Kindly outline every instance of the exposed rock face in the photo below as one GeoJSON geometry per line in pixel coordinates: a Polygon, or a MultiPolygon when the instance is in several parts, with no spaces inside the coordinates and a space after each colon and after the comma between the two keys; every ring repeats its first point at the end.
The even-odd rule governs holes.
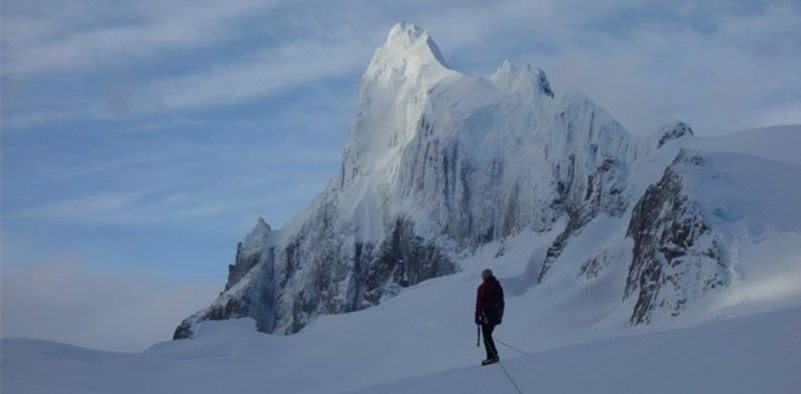
{"type": "Polygon", "coordinates": [[[677,121],[679,122],[673,122],[665,125],[660,128],[656,135],[658,139],[657,145],[658,149],[670,141],[679,139],[685,136],[694,136],[694,133],[691,127],[683,122],[677,121]]]}
{"type": "Polygon", "coordinates": [[[589,280],[595,278],[605,269],[614,263],[620,263],[623,259],[623,254],[619,252],[616,253],[605,249],[604,251],[593,257],[583,262],[577,275],[578,279],[582,277],[589,280]]]}
{"type": "MultiPolygon", "coordinates": [[[[419,283],[427,279],[455,272],[457,267],[443,253],[437,246],[414,234],[414,224],[406,219],[398,219],[388,239],[381,244],[378,257],[374,260],[367,271],[364,282],[363,297],[367,307],[378,304],[382,297],[395,295],[399,287],[405,287],[419,283]]],[[[370,246],[367,251],[362,247],[362,253],[369,256],[374,249],[370,246]]]]}
{"type": "MultiPolygon", "coordinates": [[[[570,238],[582,229],[584,225],[601,213],[605,213],[611,216],[620,217],[625,213],[629,202],[623,191],[626,186],[626,165],[614,159],[606,159],[594,172],[586,177],[586,187],[579,189],[584,191],[584,198],[576,204],[567,204],[566,210],[569,220],[566,228],[555,240],[548,250],[537,282],[542,282],[555,261],[560,255],[564,246],[568,243],[570,238]]],[[[576,186],[569,182],[570,189],[576,186]]]]}
{"type": "MultiPolygon", "coordinates": [[[[174,339],[192,338],[192,324],[200,321],[252,317],[256,320],[260,331],[267,332],[294,333],[301,329],[317,315],[345,313],[378,304],[384,296],[393,296],[403,287],[411,286],[431,278],[456,272],[457,267],[434,243],[414,234],[414,223],[405,219],[397,219],[389,237],[377,244],[369,242],[342,243],[337,233],[327,231],[323,225],[317,233],[299,234],[289,243],[278,249],[268,243],[259,248],[249,249],[240,243],[237,254],[237,263],[231,266],[226,292],[210,307],[183,321],[174,334],[174,339]],[[247,271],[248,280],[243,281],[238,267],[246,267],[254,261],[258,263],[247,271]],[[306,236],[314,238],[317,242],[308,242],[306,236]]],[[[261,233],[255,230],[249,238],[261,233]]]]}
{"type": "Polygon", "coordinates": [[[265,222],[263,218],[259,218],[256,226],[251,234],[246,237],[245,241],[238,244],[236,253],[235,264],[229,266],[229,276],[225,288],[226,292],[228,290],[241,280],[250,270],[265,259],[272,260],[273,258],[274,249],[270,244],[270,236],[272,233],[270,226],[265,222]]]}
{"type": "Polygon", "coordinates": [[[703,157],[689,154],[682,150],[674,161],[667,169],[658,184],[650,186],[634,208],[627,235],[634,240],[633,257],[627,278],[624,299],[634,296],[638,298],[630,320],[633,325],[649,323],[656,311],[667,311],[673,315],[678,315],[689,301],[698,300],[706,291],[729,285],[730,280],[729,273],[719,239],[704,217],[700,209],[684,192],[682,173],[687,166],[704,166],[703,157]]]}

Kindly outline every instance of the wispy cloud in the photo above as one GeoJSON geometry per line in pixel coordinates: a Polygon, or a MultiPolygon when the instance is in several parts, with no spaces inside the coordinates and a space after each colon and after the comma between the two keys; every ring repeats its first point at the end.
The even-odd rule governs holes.
{"type": "MultiPolygon", "coordinates": [[[[56,77],[66,70],[96,86],[89,94],[103,96],[102,102],[49,112],[5,113],[5,128],[23,128],[70,118],[114,116],[233,105],[256,98],[265,98],[343,76],[357,76],[391,24],[398,20],[412,20],[430,29],[448,57],[470,72],[486,72],[506,57],[534,63],[550,74],[555,85],[585,90],[635,131],[647,131],[672,118],[683,118],[712,133],[758,125],[763,112],[779,112],[785,104],[764,102],[777,91],[798,92],[801,74],[792,67],[801,57],[797,27],[801,20],[801,6],[791,0],[757,3],[721,0],[704,2],[597,2],[581,0],[535,2],[515,0],[493,2],[463,1],[456,6],[407,1],[391,6],[356,0],[333,4],[315,1],[289,2],[244,0],[224,3],[174,1],[126,3],[124,11],[94,10],[84,1],[65,2],[57,12],[32,13],[37,4],[12,3],[11,16],[5,11],[3,43],[10,55],[4,56],[3,74],[15,78],[30,78],[56,69],[56,77]],[[110,76],[96,80],[97,69],[110,76]],[[713,127],[714,122],[727,123],[722,127],[713,127]]],[[[74,97],[62,97],[64,107],[74,97]]]]}
{"type": "MultiPolygon", "coordinates": [[[[191,193],[178,193],[155,196],[137,192],[126,194],[107,194],[84,196],[69,200],[35,206],[19,211],[10,213],[11,218],[26,218],[53,221],[66,221],[98,224],[164,226],[179,222],[217,216],[228,213],[253,210],[254,206],[266,209],[270,206],[280,205],[307,198],[319,191],[325,179],[309,178],[307,173],[302,173],[304,180],[288,183],[279,191],[267,194],[258,194],[251,192],[244,196],[227,195],[216,198],[205,193],[199,196],[191,193]]],[[[263,179],[254,180],[238,180],[238,184],[251,187],[255,185],[268,189],[275,186],[263,179]]],[[[278,210],[280,223],[287,219],[287,214],[278,210]]]]}
{"type": "Polygon", "coordinates": [[[107,8],[92,1],[68,1],[54,7],[50,2],[35,1],[22,3],[14,2],[9,6],[12,16],[4,15],[3,43],[12,50],[4,71],[15,76],[27,76],[54,70],[89,66],[109,62],[113,63],[140,60],[145,57],[164,56],[167,51],[176,50],[182,51],[217,45],[238,36],[236,24],[238,20],[253,14],[266,12],[279,1],[241,0],[223,2],[205,1],[169,0],[119,3],[107,8]]]}
{"type": "MultiPolygon", "coordinates": [[[[71,198],[62,197],[38,204],[28,204],[23,208],[4,212],[8,219],[29,219],[96,224],[124,225],[169,226],[179,223],[187,225],[199,220],[262,210],[261,215],[270,215],[274,224],[283,224],[294,212],[286,212],[281,206],[299,201],[307,201],[322,188],[332,174],[329,169],[339,158],[339,150],[311,149],[277,152],[271,159],[279,163],[286,160],[292,155],[294,160],[307,160],[307,164],[324,164],[317,170],[306,168],[281,168],[280,173],[268,174],[253,173],[231,176],[209,177],[202,172],[194,178],[169,181],[180,176],[182,171],[173,168],[159,175],[165,179],[151,178],[139,186],[133,178],[125,182],[133,186],[115,191],[108,188],[80,194],[71,198]]],[[[86,184],[94,187],[94,180],[125,173],[118,162],[109,167],[87,167],[61,172],[56,176],[69,183],[86,184]]],[[[228,156],[232,160],[257,163],[265,152],[241,152],[237,158],[235,152],[221,152],[222,157],[228,156]]],[[[129,165],[140,166],[147,162],[132,161],[129,165]]],[[[126,170],[136,176],[136,168],[126,170]]],[[[176,162],[166,161],[167,166],[174,166],[176,162]]],[[[252,213],[251,219],[260,214],[252,213]]]]}
{"type": "Polygon", "coordinates": [[[363,66],[368,57],[365,42],[316,43],[315,42],[295,42],[261,51],[243,62],[215,66],[210,70],[205,70],[192,74],[175,78],[165,78],[151,83],[148,87],[159,100],[163,108],[192,108],[227,105],[256,97],[268,97],[280,92],[302,85],[312,84],[322,79],[341,77],[363,66]]]}
{"type": "Polygon", "coordinates": [[[801,85],[801,73],[795,65],[801,60],[801,34],[795,26],[801,25],[801,7],[797,2],[781,1],[762,3],[726,1],[694,2],[585,2],[578,0],[550,4],[543,14],[549,17],[536,23],[514,23],[511,28],[492,30],[488,35],[497,41],[503,39],[499,32],[507,34],[512,30],[529,37],[529,42],[511,39],[482,55],[497,58],[511,52],[513,58],[530,62],[546,70],[557,92],[575,88],[586,92],[634,132],[649,133],[668,120],[681,119],[689,122],[700,133],[705,135],[726,133],[764,125],[765,114],[781,111],[785,122],[801,123],[801,115],[793,111],[782,111],[779,102],[797,102],[801,85]]]}

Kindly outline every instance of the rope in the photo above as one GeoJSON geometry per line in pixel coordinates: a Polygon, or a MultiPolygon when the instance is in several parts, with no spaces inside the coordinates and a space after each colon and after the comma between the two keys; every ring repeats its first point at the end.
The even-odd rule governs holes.
{"type": "Polygon", "coordinates": [[[502,341],[496,338],[495,341],[505,346],[510,349],[522,354],[525,355],[529,356],[532,355],[531,353],[521,350],[502,341]]]}
{"type": "MultiPolygon", "coordinates": [[[[516,382],[512,377],[508,371],[507,371],[502,362],[501,362],[496,350],[493,351],[498,364],[504,373],[506,377],[515,389],[516,390],[518,394],[523,394],[522,390],[520,388],[516,382]]],[[[487,345],[487,340],[486,336],[484,336],[484,340],[485,346],[487,346],[487,348],[491,348],[487,345]]]]}
{"type": "Polygon", "coordinates": [[[510,382],[519,394],[523,394],[521,390],[517,384],[511,376],[503,365],[501,361],[499,359],[498,363],[504,373],[510,382]]]}

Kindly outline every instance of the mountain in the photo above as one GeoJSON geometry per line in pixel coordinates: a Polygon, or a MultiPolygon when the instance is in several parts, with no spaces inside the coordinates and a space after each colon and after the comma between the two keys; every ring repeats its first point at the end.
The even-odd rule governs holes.
{"type": "MultiPolygon", "coordinates": [[[[716,145],[696,138],[690,126],[676,121],[643,138],[629,133],[611,115],[580,92],[554,93],[543,71],[528,65],[519,69],[507,61],[489,78],[467,76],[449,68],[438,48],[425,29],[403,22],[392,27],[385,44],[377,49],[361,81],[359,110],[349,134],[340,170],[307,209],[279,230],[273,230],[262,218],[238,249],[224,292],[212,305],[184,320],[175,332],[174,339],[192,338],[198,322],[252,317],[262,333],[296,334],[319,316],[347,313],[375,306],[424,281],[465,270],[464,262],[490,246],[497,252],[480,263],[494,267],[510,239],[549,237],[547,247],[531,251],[525,274],[512,280],[519,295],[544,284],[561,282],[566,294],[604,275],[611,266],[626,268],[613,279],[621,283],[597,304],[626,308],[627,324],[636,326],[679,315],[694,304],[737,283],[738,246],[754,237],[730,229],[748,220],[741,211],[750,205],[734,193],[723,200],[707,200],[706,181],[736,190],[742,184],[718,176],[739,160],[756,160],[754,166],[767,170],[770,166],[756,159],[708,153],[716,145]],[[558,273],[578,261],[580,268],[570,281],[564,281],[558,273]],[[608,226],[607,233],[588,235],[597,226],[608,226]],[[583,246],[582,254],[565,252],[583,246]]],[[[794,162],[781,171],[795,171],[794,162]]],[[[785,208],[797,209],[790,198],[785,208]]]]}

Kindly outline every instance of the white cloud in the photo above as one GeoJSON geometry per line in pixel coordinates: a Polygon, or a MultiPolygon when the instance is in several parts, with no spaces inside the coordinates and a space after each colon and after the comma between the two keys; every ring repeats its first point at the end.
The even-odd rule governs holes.
{"type": "Polygon", "coordinates": [[[105,350],[136,352],[141,351],[158,342],[170,340],[174,329],[182,319],[211,303],[223,286],[221,282],[198,282],[166,283],[144,272],[116,272],[103,268],[90,267],[68,257],[63,257],[24,267],[13,272],[3,271],[1,292],[2,310],[0,332],[3,338],[20,337],[50,340],[105,350]]]}
{"type": "Polygon", "coordinates": [[[111,193],[83,196],[70,200],[50,203],[13,213],[14,217],[81,223],[124,225],[140,225],[155,226],[175,224],[191,219],[195,219],[228,213],[265,204],[264,198],[253,198],[249,200],[242,198],[215,199],[208,196],[195,196],[189,193],[172,193],[153,197],[139,192],[111,193]]]}
{"type": "Polygon", "coordinates": [[[189,75],[173,78],[166,78],[156,81],[149,86],[150,96],[159,97],[159,104],[165,108],[193,108],[231,104],[256,97],[268,97],[301,85],[310,85],[324,78],[335,78],[357,70],[366,63],[368,51],[364,41],[338,41],[334,43],[291,42],[282,46],[261,51],[249,60],[217,66],[210,70],[205,70],[189,75]]]}
{"type": "Polygon", "coordinates": [[[801,8],[791,2],[782,1],[751,5],[751,9],[743,11],[738,3],[722,1],[700,4],[679,2],[666,8],[652,4],[639,8],[620,3],[604,3],[603,9],[574,6],[575,13],[557,24],[546,26],[556,46],[544,54],[521,46],[517,56],[545,69],[557,93],[573,88],[584,91],[633,132],[649,133],[665,122],[677,119],[688,121],[700,135],[723,134],[765,125],[764,119],[797,119],[786,111],[784,102],[793,100],[801,89],[801,72],[796,65],[801,59],[801,35],[796,27],[801,23],[801,8]]]}
{"type": "MultiPolygon", "coordinates": [[[[280,174],[266,176],[256,173],[244,174],[228,179],[210,179],[206,183],[207,176],[202,174],[193,179],[184,179],[185,184],[170,183],[169,180],[177,175],[168,171],[163,174],[167,180],[154,182],[147,188],[118,191],[98,190],[69,199],[61,197],[54,201],[31,205],[26,208],[4,213],[10,219],[16,219],[96,224],[154,226],[161,227],[170,226],[187,227],[209,218],[222,222],[228,221],[224,217],[247,213],[252,221],[255,216],[254,211],[270,216],[273,225],[281,226],[302,207],[294,207],[298,201],[310,201],[312,196],[320,192],[332,174],[326,164],[319,169],[301,168],[283,168],[280,174]],[[281,207],[285,205],[293,205],[293,210],[289,212],[281,207]]],[[[339,151],[309,148],[285,152],[294,156],[296,161],[332,163],[339,159],[339,151]]],[[[253,152],[240,152],[237,159],[255,162],[262,158],[253,152]]],[[[92,176],[110,169],[90,169],[92,176]]],[[[278,153],[274,159],[281,162],[283,154],[278,153]]]]}
{"type": "MultiPolygon", "coordinates": [[[[797,91],[801,88],[801,74],[792,66],[801,60],[800,36],[796,28],[801,22],[801,8],[791,0],[760,3],[729,1],[636,2],[625,0],[601,3],[587,0],[545,1],[510,0],[493,2],[467,1],[446,5],[410,0],[391,5],[355,0],[333,3],[317,1],[263,3],[255,0],[225,2],[170,0],[166,2],[138,2],[125,7],[132,16],[121,23],[111,24],[123,11],[94,10],[83,1],[68,1],[64,12],[47,12],[39,20],[24,12],[4,12],[4,31],[4,43],[11,43],[12,54],[4,57],[4,73],[39,75],[41,70],[70,69],[93,75],[98,70],[109,75],[109,88],[100,93],[105,104],[74,107],[75,117],[99,117],[225,106],[300,89],[312,89],[316,83],[362,72],[374,47],[380,44],[390,25],[400,19],[419,23],[430,30],[448,59],[453,59],[468,72],[486,73],[506,58],[529,61],[547,71],[556,89],[574,87],[586,92],[635,132],[649,132],[664,122],[678,118],[689,122],[704,135],[758,126],[763,118],[785,119],[774,114],[786,104],[769,100],[778,90],[797,91]],[[180,68],[158,73],[161,62],[182,61],[180,68]],[[142,67],[156,71],[130,78],[128,67],[142,67]],[[120,70],[108,64],[125,64],[120,70]],[[68,29],[73,22],[83,28],[68,29]]],[[[37,115],[6,113],[5,127],[22,128],[42,122],[71,118],[63,107],[60,112],[37,115]]]]}
{"type": "Polygon", "coordinates": [[[758,126],[764,127],[768,126],[790,124],[801,124],[801,100],[799,101],[789,102],[779,107],[765,111],[765,112],[759,122],[758,126]]]}
{"type": "Polygon", "coordinates": [[[12,8],[20,14],[4,15],[4,23],[10,23],[3,35],[4,41],[13,52],[7,55],[9,60],[3,71],[12,75],[30,75],[60,69],[129,61],[151,56],[163,55],[165,51],[176,49],[183,50],[214,45],[226,41],[236,34],[235,21],[239,18],[268,10],[278,2],[260,0],[206,1],[168,0],[125,3],[119,3],[108,10],[86,1],[70,1],[56,8],[67,12],[52,12],[51,5],[34,2],[26,7],[15,3],[12,8]],[[119,21],[122,15],[131,15],[127,20],[119,21]],[[46,15],[35,19],[31,15],[42,14],[46,15]]]}

